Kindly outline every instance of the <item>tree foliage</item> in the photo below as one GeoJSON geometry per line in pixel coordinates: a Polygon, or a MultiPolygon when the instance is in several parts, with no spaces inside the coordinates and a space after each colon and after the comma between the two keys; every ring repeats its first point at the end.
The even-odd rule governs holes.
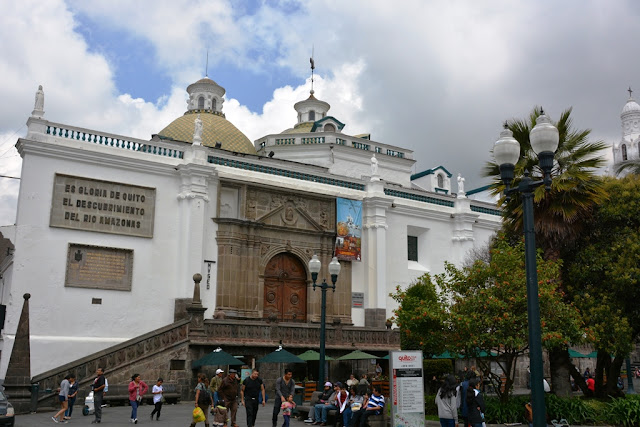
{"type": "MultiPolygon", "coordinates": [[[[630,351],[633,343],[640,335],[640,266],[638,262],[640,253],[640,176],[630,175],[622,179],[607,179],[604,186],[611,195],[610,199],[598,207],[592,218],[587,224],[586,231],[564,255],[566,262],[565,270],[566,284],[568,290],[583,313],[590,332],[590,339],[599,351],[608,358],[611,353],[620,360],[603,364],[609,378],[617,378],[619,372],[609,371],[610,367],[620,365],[621,361],[630,351]]],[[[614,386],[609,385],[605,391],[601,384],[596,385],[601,394],[608,394],[616,391],[614,386]]]]}
{"type": "Polygon", "coordinates": [[[392,319],[400,328],[401,336],[401,344],[403,349],[409,349],[422,350],[427,357],[440,354],[444,351],[445,338],[443,334],[446,303],[432,282],[431,277],[428,273],[416,279],[405,291],[397,287],[396,292],[389,295],[399,304],[392,319]]]}

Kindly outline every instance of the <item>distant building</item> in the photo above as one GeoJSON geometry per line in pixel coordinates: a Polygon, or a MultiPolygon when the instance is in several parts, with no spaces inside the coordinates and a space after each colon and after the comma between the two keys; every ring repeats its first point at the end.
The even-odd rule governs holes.
{"type": "Polygon", "coordinates": [[[635,160],[640,158],[640,105],[633,99],[631,89],[629,89],[630,96],[623,108],[620,116],[622,128],[622,136],[619,142],[614,142],[613,147],[614,168],[619,162],[630,160],[635,160]]]}

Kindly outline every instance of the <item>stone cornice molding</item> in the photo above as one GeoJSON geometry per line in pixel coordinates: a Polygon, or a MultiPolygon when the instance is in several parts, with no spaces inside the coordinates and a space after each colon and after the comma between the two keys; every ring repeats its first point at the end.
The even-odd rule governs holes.
{"type": "Polygon", "coordinates": [[[173,159],[166,157],[160,157],[145,153],[128,151],[126,156],[118,155],[120,152],[99,146],[93,146],[83,142],[82,144],[70,142],[65,140],[59,140],[55,144],[45,141],[36,141],[20,138],[15,146],[23,159],[26,153],[45,157],[73,161],[123,169],[131,171],[151,173],[161,175],[175,175],[175,168],[182,159],[173,159]]]}

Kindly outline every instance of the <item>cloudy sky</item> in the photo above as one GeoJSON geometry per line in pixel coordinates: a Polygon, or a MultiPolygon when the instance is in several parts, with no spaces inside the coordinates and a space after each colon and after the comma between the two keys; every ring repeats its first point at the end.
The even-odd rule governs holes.
{"type": "MultiPolygon", "coordinates": [[[[292,104],[308,96],[309,58],[313,46],[316,66],[316,96],[332,104],[331,114],[346,124],[346,134],[371,133],[374,140],[415,150],[416,172],[439,165],[466,177],[468,189],[489,183],[479,175],[506,118],[527,116],[534,105],[541,105],[555,119],[564,108],[573,106],[576,127],[592,129],[594,138],[610,142],[620,139],[620,112],[628,97],[627,86],[640,88],[640,56],[637,33],[640,11],[640,2],[592,0],[538,1],[369,0],[257,1],[205,0],[103,1],[24,0],[0,3],[0,175],[19,177],[21,162],[13,144],[24,134],[38,84],[44,85],[46,119],[54,121],[147,139],[185,111],[186,86],[205,75],[205,59],[209,51],[208,75],[228,90],[224,107],[227,118],[252,140],[291,127],[297,119],[292,104]]],[[[0,226],[14,223],[19,179],[0,178],[0,226]]]]}

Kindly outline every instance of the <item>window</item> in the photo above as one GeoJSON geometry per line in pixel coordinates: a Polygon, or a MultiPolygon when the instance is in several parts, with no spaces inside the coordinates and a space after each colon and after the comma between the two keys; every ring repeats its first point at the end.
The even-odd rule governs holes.
{"type": "Polygon", "coordinates": [[[440,188],[444,188],[444,180],[443,175],[439,174],[437,176],[437,186],[440,188]]]}
{"type": "Polygon", "coordinates": [[[205,101],[203,96],[202,96],[198,98],[198,109],[204,109],[204,101],[205,101]]]}
{"type": "Polygon", "coordinates": [[[216,111],[217,103],[215,97],[212,101],[212,110],[215,111],[216,111]]]}
{"type": "Polygon", "coordinates": [[[418,237],[416,236],[407,236],[408,250],[408,260],[411,261],[418,261],[418,237]]]}
{"type": "Polygon", "coordinates": [[[327,132],[335,132],[336,130],[335,126],[332,124],[326,124],[324,127],[324,131],[327,132]]]}
{"type": "Polygon", "coordinates": [[[315,112],[314,110],[310,110],[308,114],[309,120],[310,121],[315,121],[315,112]]]}
{"type": "Polygon", "coordinates": [[[628,160],[627,151],[626,145],[624,143],[621,147],[622,151],[622,160],[624,161],[628,160]]]}

